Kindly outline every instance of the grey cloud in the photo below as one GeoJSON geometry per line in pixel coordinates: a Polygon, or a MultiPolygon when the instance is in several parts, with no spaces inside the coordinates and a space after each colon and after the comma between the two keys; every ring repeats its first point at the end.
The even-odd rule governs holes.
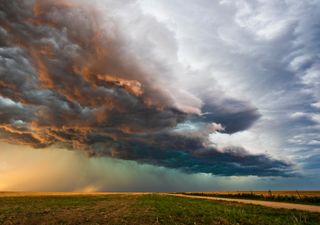
{"type": "Polygon", "coordinates": [[[209,105],[204,105],[203,110],[204,115],[202,117],[203,120],[208,122],[213,121],[218,123],[223,124],[225,132],[230,134],[241,131],[246,130],[252,126],[254,122],[260,118],[260,114],[257,109],[253,107],[247,102],[242,102],[238,100],[231,99],[227,99],[218,105],[213,103],[207,104],[209,105]]]}
{"type": "MultiPolygon", "coordinates": [[[[146,41],[146,47],[139,50],[129,41],[131,37],[126,37],[125,30],[118,29],[117,23],[112,16],[106,16],[107,21],[100,21],[100,11],[79,1],[18,1],[5,0],[0,2],[1,21],[0,40],[3,45],[0,49],[0,116],[0,139],[13,143],[29,145],[40,148],[56,145],[65,146],[71,149],[82,149],[94,156],[106,156],[171,168],[193,173],[208,173],[229,175],[290,176],[291,165],[264,155],[251,155],[242,148],[227,148],[222,152],[208,145],[206,138],[201,135],[191,135],[175,134],[174,129],[180,124],[185,122],[210,124],[218,123],[225,128],[225,132],[232,133],[248,129],[260,116],[256,108],[247,102],[222,96],[216,97],[210,92],[204,94],[194,95],[188,90],[182,90],[178,85],[178,80],[171,73],[178,72],[168,63],[163,62],[163,57],[169,53],[176,54],[177,49],[173,38],[166,38],[170,43],[162,58],[157,52],[157,47],[153,42],[155,37],[150,35],[146,41]]],[[[150,20],[148,26],[154,25],[159,33],[165,35],[173,35],[155,20],[150,20]]],[[[180,67],[176,57],[171,56],[173,65],[180,67]]]]}
{"type": "MultiPolygon", "coordinates": [[[[213,147],[204,145],[201,139],[175,135],[162,134],[164,135],[149,136],[131,139],[127,142],[123,142],[119,143],[115,142],[111,152],[106,153],[105,150],[99,153],[106,154],[112,157],[129,160],[134,160],[142,163],[146,163],[164,167],[178,169],[185,172],[192,173],[208,173],[226,176],[238,175],[277,176],[294,176],[295,174],[291,169],[291,164],[279,160],[275,160],[265,155],[250,155],[244,148],[234,147],[224,148],[222,152],[213,147]]],[[[102,147],[102,149],[107,149],[102,147]]]]}
{"type": "MultiPolygon", "coordinates": [[[[299,157],[319,150],[318,146],[310,143],[316,143],[320,131],[319,125],[314,118],[307,117],[293,119],[289,116],[296,112],[303,112],[317,118],[319,114],[319,109],[313,105],[320,100],[319,75],[319,23],[319,1],[307,0],[302,2],[297,0],[287,1],[276,0],[264,1],[247,0],[241,1],[226,0],[222,1],[203,0],[201,4],[195,3],[186,3],[182,0],[169,1],[144,0],[143,3],[145,11],[153,13],[157,18],[165,20],[169,18],[168,26],[173,29],[178,26],[177,35],[180,46],[180,54],[187,63],[205,71],[207,76],[211,76],[223,87],[221,92],[215,92],[217,97],[222,92],[235,96],[242,96],[258,108],[262,118],[255,124],[256,138],[260,141],[261,132],[266,135],[264,143],[271,143],[276,146],[273,150],[275,154],[291,156],[297,165],[308,166],[308,160],[302,162],[299,157]],[[299,135],[299,140],[293,144],[289,140],[299,135]]],[[[251,122],[247,114],[244,119],[249,126],[251,122]]],[[[253,107],[249,107],[251,114],[256,115],[253,107]]]]}

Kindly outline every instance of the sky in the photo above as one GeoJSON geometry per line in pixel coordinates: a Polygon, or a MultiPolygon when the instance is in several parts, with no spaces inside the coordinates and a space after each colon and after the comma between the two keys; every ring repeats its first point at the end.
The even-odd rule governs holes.
{"type": "Polygon", "coordinates": [[[94,0],[89,2],[84,0],[1,0],[0,5],[0,191],[202,191],[292,189],[316,190],[320,188],[320,49],[318,38],[320,33],[320,2],[316,0],[219,0],[184,1],[180,0],[94,0]]]}

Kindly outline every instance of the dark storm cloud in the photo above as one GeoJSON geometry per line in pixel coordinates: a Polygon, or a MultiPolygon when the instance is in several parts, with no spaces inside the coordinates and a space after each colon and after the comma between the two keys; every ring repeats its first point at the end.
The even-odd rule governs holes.
{"type": "MultiPolygon", "coordinates": [[[[272,159],[265,155],[250,155],[245,149],[238,147],[231,147],[225,148],[222,152],[211,146],[204,145],[201,139],[192,137],[168,134],[159,134],[157,135],[148,135],[140,137],[131,137],[129,141],[122,140],[122,142],[113,142],[111,148],[106,148],[105,143],[98,144],[94,150],[101,149],[100,154],[106,154],[112,157],[128,160],[134,160],[142,163],[146,163],[169,168],[179,169],[185,172],[192,173],[210,173],[227,176],[246,175],[273,176],[290,176],[294,174],[289,169],[291,165],[282,161],[272,159]],[[112,149],[107,153],[105,149],[112,149]]],[[[94,154],[98,154],[99,151],[95,151],[94,154]]]]}
{"type": "Polygon", "coordinates": [[[284,162],[272,159],[264,155],[251,155],[242,148],[231,147],[220,150],[210,146],[200,130],[194,131],[192,135],[173,131],[178,125],[185,122],[210,124],[217,123],[224,127],[227,133],[232,133],[249,128],[259,117],[258,111],[247,102],[227,99],[215,104],[215,99],[208,98],[203,101],[202,114],[191,113],[179,105],[170,90],[173,85],[158,76],[157,72],[145,68],[136,55],[126,48],[125,34],[115,26],[115,22],[109,17],[110,24],[105,26],[99,20],[99,11],[78,1],[51,0],[33,1],[20,1],[2,0],[0,6],[0,138],[11,143],[22,144],[40,148],[56,144],[75,149],[82,149],[95,156],[106,156],[177,169],[192,173],[212,173],[224,175],[286,176],[290,174],[290,165],[284,162]]]}
{"type": "Polygon", "coordinates": [[[252,124],[258,119],[259,119],[260,115],[256,108],[252,107],[246,102],[241,101],[233,99],[225,99],[222,104],[218,105],[213,103],[205,105],[202,109],[204,113],[202,120],[209,122],[214,121],[217,123],[223,124],[225,128],[225,132],[231,134],[236,132],[245,130],[251,127],[252,124]]]}

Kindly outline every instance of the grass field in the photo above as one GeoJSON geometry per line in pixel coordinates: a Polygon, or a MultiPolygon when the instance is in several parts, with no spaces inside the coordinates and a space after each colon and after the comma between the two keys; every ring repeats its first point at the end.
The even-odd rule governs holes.
{"type": "Polygon", "coordinates": [[[266,224],[275,225],[279,224],[288,225],[296,225],[300,224],[309,225],[316,225],[320,224],[320,214],[291,210],[282,210],[269,208],[258,206],[199,199],[191,199],[157,194],[135,195],[62,195],[58,196],[36,195],[30,196],[13,196],[9,195],[0,198],[0,223],[5,225],[14,224],[99,224],[141,224],[193,224],[206,224],[235,225],[244,224],[249,225],[266,224]]]}
{"type": "Polygon", "coordinates": [[[270,201],[283,202],[303,204],[320,205],[320,191],[245,191],[241,192],[185,192],[181,194],[199,196],[218,197],[225,198],[244,199],[261,200],[270,201]]]}

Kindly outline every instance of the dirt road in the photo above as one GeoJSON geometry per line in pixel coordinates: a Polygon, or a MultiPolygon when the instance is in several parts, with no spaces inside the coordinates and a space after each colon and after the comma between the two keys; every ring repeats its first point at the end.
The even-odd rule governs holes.
{"type": "Polygon", "coordinates": [[[175,196],[187,198],[210,199],[208,200],[218,200],[234,202],[249,204],[259,205],[268,207],[277,208],[293,209],[320,213],[320,206],[310,205],[298,204],[279,202],[264,201],[258,200],[251,200],[241,199],[221,198],[216,197],[200,196],[195,196],[179,194],[169,194],[175,196]]]}

